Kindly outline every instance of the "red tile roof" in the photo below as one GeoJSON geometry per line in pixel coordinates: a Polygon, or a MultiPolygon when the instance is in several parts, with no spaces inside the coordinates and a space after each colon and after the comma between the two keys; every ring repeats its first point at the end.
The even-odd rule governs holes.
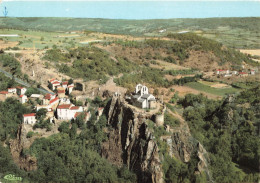
{"type": "Polygon", "coordinates": [[[48,81],[51,82],[55,80],[55,78],[53,78],[48,81]]]}
{"type": "Polygon", "coordinates": [[[57,93],[65,93],[65,90],[58,90],[57,93]]]}
{"type": "Polygon", "coordinates": [[[239,72],[239,74],[247,74],[249,73],[243,72],[239,72]]]}
{"type": "Polygon", "coordinates": [[[0,94],[8,94],[8,91],[0,91],[0,94]]]}
{"type": "Polygon", "coordinates": [[[64,105],[60,105],[59,104],[58,109],[69,109],[71,105],[72,104],[62,104],[64,105]]]}
{"type": "Polygon", "coordinates": [[[77,110],[81,107],[77,106],[74,106],[69,109],[73,110],[77,110]]]}
{"type": "Polygon", "coordinates": [[[63,83],[62,81],[62,85],[68,85],[68,81],[64,81],[63,83]]]}
{"type": "Polygon", "coordinates": [[[21,95],[19,97],[21,98],[25,95],[21,95]]]}
{"type": "Polygon", "coordinates": [[[27,114],[24,114],[23,117],[29,117],[36,116],[36,113],[31,113],[27,114]]]}
{"type": "Polygon", "coordinates": [[[17,88],[8,88],[8,90],[15,89],[17,88]]]}
{"type": "Polygon", "coordinates": [[[49,102],[51,104],[58,100],[60,98],[57,97],[55,98],[49,102]]]}
{"type": "Polygon", "coordinates": [[[60,84],[60,82],[58,81],[56,81],[51,84],[60,84]]]}
{"type": "Polygon", "coordinates": [[[17,86],[16,88],[19,89],[23,89],[24,87],[17,86]]]}
{"type": "Polygon", "coordinates": [[[44,98],[45,99],[46,99],[50,100],[52,95],[50,94],[46,94],[44,98]]]}

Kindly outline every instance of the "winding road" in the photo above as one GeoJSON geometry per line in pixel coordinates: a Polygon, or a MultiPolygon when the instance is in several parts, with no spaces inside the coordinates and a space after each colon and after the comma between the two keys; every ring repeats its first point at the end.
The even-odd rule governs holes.
{"type": "MultiPolygon", "coordinates": [[[[14,76],[15,81],[20,84],[26,87],[31,87],[31,84],[28,83],[14,76]]],[[[47,90],[41,87],[42,88],[38,88],[36,89],[42,93],[47,94],[47,93],[54,94],[54,93],[47,90]]],[[[13,78],[13,75],[11,73],[7,72],[0,68],[0,72],[1,72],[7,76],[7,77],[12,78],[13,78]]]]}

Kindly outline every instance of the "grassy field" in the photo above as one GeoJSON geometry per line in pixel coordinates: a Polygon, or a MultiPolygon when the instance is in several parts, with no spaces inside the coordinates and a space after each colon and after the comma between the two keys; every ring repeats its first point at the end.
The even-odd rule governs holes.
{"type": "Polygon", "coordinates": [[[60,47],[69,47],[73,45],[76,45],[87,36],[83,35],[79,35],[76,37],[71,34],[67,33],[67,34],[56,32],[37,31],[31,30],[26,31],[22,30],[6,29],[0,29],[0,34],[17,34],[20,36],[18,37],[1,37],[4,41],[8,41],[19,42],[19,45],[18,45],[21,49],[26,48],[32,48],[35,46],[36,49],[42,49],[46,47],[47,47],[51,48],[54,44],[60,47]]]}
{"type": "Polygon", "coordinates": [[[189,87],[190,87],[199,91],[201,91],[212,94],[220,96],[223,96],[227,94],[235,93],[240,91],[241,90],[232,87],[228,88],[213,88],[207,85],[203,84],[199,82],[191,82],[186,84],[185,85],[189,87]]]}
{"type": "Polygon", "coordinates": [[[175,19],[153,20],[124,20],[102,19],[67,18],[0,18],[0,28],[7,28],[27,30],[28,29],[40,30],[53,32],[54,31],[61,31],[68,32],[66,31],[86,30],[109,33],[112,34],[124,34],[138,36],[164,36],[171,32],[179,32],[184,30],[196,33],[206,37],[214,39],[230,47],[252,49],[260,48],[260,44],[259,40],[260,34],[260,18],[255,18],[218,18],[196,19],[175,19]],[[162,29],[166,29],[166,32],[162,34],[158,32],[162,29]]]}

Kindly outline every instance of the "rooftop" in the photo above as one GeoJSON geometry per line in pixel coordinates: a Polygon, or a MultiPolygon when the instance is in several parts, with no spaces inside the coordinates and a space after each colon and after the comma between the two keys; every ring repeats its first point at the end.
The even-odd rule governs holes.
{"type": "Polygon", "coordinates": [[[0,91],[0,94],[8,94],[8,91],[0,91]]]}
{"type": "Polygon", "coordinates": [[[72,104],[62,104],[64,105],[60,105],[59,104],[58,109],[70,109],[71,105],[72,104]]]}
{"type": "Polygon", "coordinates": [[[27,114],[24,114],[23,117],[29,117],[36,116],[36,113],[31,113],[27,114]]]}
{"type": "Polygon", "coordinates": [[[55,98],[54,99],[50,101],[50,104],[55,102],[56,101],[60,99],[57,97],[55,98]]]}

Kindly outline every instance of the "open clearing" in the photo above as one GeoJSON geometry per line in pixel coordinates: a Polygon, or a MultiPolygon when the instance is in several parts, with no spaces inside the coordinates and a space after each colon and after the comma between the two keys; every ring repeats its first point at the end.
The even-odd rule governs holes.
{"type": "MultiPolygon", "coordinates": [[[[235,93],[240,91],[241,90],[231,87],[226,88],[221,88],[211,87],[215,85],[210,86],[202,84],[203,83],[195,82],[189,82],[191,83],[186,83],[185,85],[196,90],[201,91],[207,93],[214,94],[212,95],[225,96],[227,94],[235,93]]],[[[217,87],[224,86],[222,85],[221,85],[217,84],[217,87]]]]}
{"type": "Polygon", "coordinates": [[[220,99],[223,97],[213,94],[202,91],[186,86],[180,86],[176,85],[171,87],[172,88],[179,92],[179,96],[182,97],[183,97],[187,94],[193,94],[197,95],[201,93],[208,97],[208,98],[213,99],[220,99]]]}
{"type": "Polygon", "coordinates": [[[253,55],[260,56],[260,49],[251,49],[253,50],[240,49],[240,52],[247,54],[253,55]]]}
{"type": "Polygon", "coordinates": [[[189,68],[178,65],[164,61],[158,60],[155,61],[159,64],[158,65],[150,64],[151,67],[156,68],[167,70],[182,70],[189,69],[189,68]]]}
{"type": "Polygon", "coordinates": [[[232,87],[228,85],[223,83],[215,82],[205,81],[201,80],[199,81],[198,82],[198,83],[202,83],[201,84],[209,86],[213,88],[228,88],[232,87]]]}

